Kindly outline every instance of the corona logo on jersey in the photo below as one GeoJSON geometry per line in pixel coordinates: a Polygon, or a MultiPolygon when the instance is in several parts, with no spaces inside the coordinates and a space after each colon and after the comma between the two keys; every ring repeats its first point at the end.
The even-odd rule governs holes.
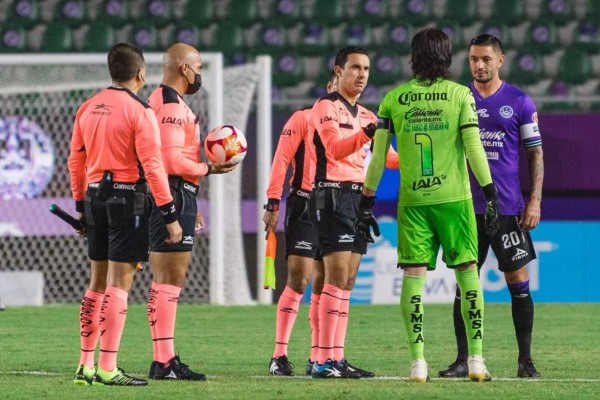
{"type": "Polygon", "coordinates": [[[3,199],[20,198],[34,198],[42,192],[52,177],[54,170],[55,156],[52,142],[40,127],[34,122],[24,117],[13,116],[0,119],[0,195],[3,199]]]}
{"type": "Polygon", "coordinates": [[[229,161],[233,161],[237,163],[241,162],[245,157],[247,149],[247,141],[242,131],[238,128],[231,125],[225,125],[214,128],[210,131],[207,136],[204,143],[204,147],[207,158],[213,163],[221,163],[229,161]]]}
{"type": "Polygon", "coordinates": [[[402,105],[410,106],[412,102],[423,101],[423,100],[428,101],[448,101],[447,93],[444,92],[440,93],[432,92],[434,93],[423,93],[409,92],[405,92],[400,95],[398,99],[398,103],[402,105]]]}

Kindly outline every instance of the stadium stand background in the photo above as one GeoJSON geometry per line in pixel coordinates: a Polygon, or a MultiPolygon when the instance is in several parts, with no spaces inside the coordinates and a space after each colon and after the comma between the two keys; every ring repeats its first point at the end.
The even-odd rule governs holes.
{"type": "Polygon", "coordinates": [[[410,78],[409,52],[412,34],[425,26],[438,26],[453,39],[454,53],[452,72],[455,80],[467,82],[470,78],[466,56],[466,46],[469,39],[484,31],[501,37],[506,47],[507,61],[503,69],[503,78],[520,86],[534,97],[541,111],[600,111],[600,2],[595,0],[236,0],[209,1],[205,0],[0,0],[0,52],[105,52],[118,41],[134,42],[146,51],[162,51],[175,41],[187,42],[203,51],[219,51],[225,53],[227,65],[241,63],[260,54],[270,54],[274,57],[273,98],[277,110],[289,110],[301,106],[324,93],[323,87],[337,49],[346,45],[360,45],[370,50],[373,69],[369,85],[361,99],[363,103],[376,105],[383,93],[395,84],[410,78]]]}

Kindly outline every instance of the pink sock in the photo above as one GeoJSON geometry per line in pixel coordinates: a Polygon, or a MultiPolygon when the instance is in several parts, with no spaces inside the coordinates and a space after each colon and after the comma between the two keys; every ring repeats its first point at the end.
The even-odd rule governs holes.
{"type": "Polygon", "coordinates": [[[117,355],[126,319],[128,293],[121,289],[114,287],[108,287],[105,292],[100,317],[100,327],[102,331],[100,341],[100,346],[99,367],[105,371],[113,371],[117,365],[117,355]]]}
{"type": "Polygon", "coordinates": [[[310,302],[309,311],[309,319],[311,330],[311,345],[310,360],[315,361],[318,356],[319,323],[318,314],[319,304],[321,295],[319,294],[312,293],[310,302]]]}
{"type": "Polygon", "coordinates": [[[276,328],[275,349],[273,354],[273,358],[287,355],[287,349],[290,336],[296,319],[300,301],[302,297],[302,294],[296,292],[288,286],[286,286],[279,299],[277,307],[276,322],[276,328]]]}
{"type": "Polygon", "coordinates": [[[341,361],[344,357],[344,350],[345,340],[348,323],[349,300],[350,296],[350,290],[343,290],[342,298],[339,309],[339,317],[337,322],[334,340],[334,360],[341,361]]]}
{"type": "Polygon", "coordinates": [[[334,356],[333,350],[335,333],[338,317],[339,309],[343,293],[342,289],[329,284],[325,284],[321,296],[318,313],[319,325],[319,350],[317,360],[319,364],[323,364],[329,359],[333,360],[334,356]]]}
{"type": "Polygon", "coordinates": [[[165,364],[175,356],[174,343],[175,324],[177,308],[181,288],[173,285],[163,284],[158,284],[156,287],[157,294],[156,299],[156,310],[155,314],[156,320],[155,326],[156,336],[153,340],[157,347],[159,357],[155,360],[165,364]]]}
{"type": "Polygon", "coordinates": [[[95,350],[100,335],[99,322],[102,301],[104,294],[91,291],[90,289],[87,289],[83,297],[80,308],[80,344],[81,350],[79,364],[83,364],[90,368],[94,368],[94,360],[95,350]]]}
{"type": "Polygon", "coordinates": [[[159,356],[157,342],[155,341],[156,337],[156,330],[155,326],[156,322],[156,302],[157,292],[156,288],[157,284],[155,281],[152,281],[148,299],[147,308],[147,315],[151,333],[153,349],[153,360],[158,360],[159,356]]]}

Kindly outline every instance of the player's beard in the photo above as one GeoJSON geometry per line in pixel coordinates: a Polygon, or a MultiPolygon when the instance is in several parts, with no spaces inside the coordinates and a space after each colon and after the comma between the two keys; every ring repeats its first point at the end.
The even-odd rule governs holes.
{"type": "Polygon", "coordinates": [[[484,78],[478,78],[477,75],[474,75],[474,80],[478,83],[484,84],[489,82],[493,79],[494,75],[492,74],[486,74],[484,78]]]}

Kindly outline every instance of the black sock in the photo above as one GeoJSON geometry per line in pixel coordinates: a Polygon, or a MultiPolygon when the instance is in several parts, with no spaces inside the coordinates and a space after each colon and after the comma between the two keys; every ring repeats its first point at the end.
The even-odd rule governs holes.
{"type": "Polygon", "coordinates": [[[529,280],[514,284],[509,284],[508,288],[511,294],[512,308],[512,315],[519,352],[519,361],[523,361],[527,359],[531,358],[531,343],[534,315],[534,306],[529,287],[529,280]]]}
{"type": "Polygon", "coordinates": [[[465,323],[462,316],[461,309],[461,302],[460,289],[457,284],[455,298],[453,310],[453,316],[457,347],[457,359],[461,360],[466,361],[468,357],[468,344],[466,336],[466,330],[465,323]]]}

